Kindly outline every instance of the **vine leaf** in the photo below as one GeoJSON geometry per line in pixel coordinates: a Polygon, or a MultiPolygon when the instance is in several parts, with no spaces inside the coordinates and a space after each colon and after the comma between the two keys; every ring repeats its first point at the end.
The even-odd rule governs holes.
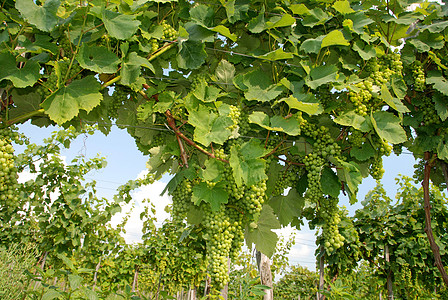
{"type": "Polygon", "coordinates": [[[296,109],[305,112],[309,115],[314,115],[319,113],[322,112],[322,108],[319,103],[315,102],[311,102],[315,99],[311,93],[309,94],[299,93],[290,96],[286,98],[282,98],[279,102],[283,102],[287,103],[290,109],[296,109]],[[300,98],[302,101],[297,100],[300,98]],[[309,102],[304,101],[304,100],[308,100],[309,102]]]}
{"type": "Polygon", "coordinates": [[[13,119],[30,112],[35,111],[40,109],[40,104],[42,100],[41,96],[36,93],[30,93],[22,95],[16,92],[18,90],[13,90],[11,94],[14,100],[14,107],[9,110],[9,119],[13,119]]]}
{"type": "Polygon", "coordinates": [[[310,74],[305,78],[305,82],[310,88],[315,89],[320,86],[324,84],[328,84],[329,82],[333,82],[337,80],[338,75],[337,70],[338,72],[338,68],[334,65],[324,65],[311,69],[310,74]]]}
{"type": "Polygon", "coordinates": [[[49,290],[44,293],[46,294],[43,294],[41,299],[43,300],[47,300],[58,299],[61,295],[62,294],[58,291],[54,289],[49,289],[49,290]]]}
{"type": "Polygon", "coordinates": [[[118,57],[114,53],[110,51],[104,46],[96,46],[94,45],[90,46],[85,43],[83,43],[76,58],[81,66],[82,67],[98,73],[107,73],[111,74],[116,72],[120,61],[118,57]]]}
{"type": "Polygon", "coordinates": [[[22,68],[17,68],[16,60],[12,54],[6,53],[0,53],[0,66],[1,64],[0,73],[0,80],[7,79],[11,80],[15,87],[19,88],[23,88],[34,85],[40,77],[39,70],[40,72],[40,65],[35,61],[28,60],[22,68]]]}
{"type": "MultiPolygon", "coordinates": [[[[286,226],[291,223],[291,222],[295,217],[299,217],[304,206],[305,202],[304,198],[298,193],[296,189],[291,188],[286,196],[282,195],[277,196],[272,198],[269,202],[269,206],[273,208],[274,212],[277,216],[279,221],[282,226],[286,226]]],[[[340,188],[340,184],[338,188],[340,188]]]]}
{"type": "Polygon", "coordinates": [[[329,167],[325,167],[324,169],[323,167],[322,173],[320,178],[320,182],[323,193],[331,196],[336,198],[338,197],[340,192],[341,184],[337,176],[329,167]]]}
{"type": "Polygon", "coordinates": [[[230,150],[230,157],[229,161],[232,168],[235,181],[239,187],[244,183],[248,186],[254,185],[262,180],[267,179],[265,172],[265,160],[259,158],[267,154],[266,151],[260,141],[254,139],[240,145],[233,145],[230,150]]]}
{"type": "Polygon", "coordinates": [[[448,142],[444,140],[441,140],[437,148],[437,154],[439,158],[444,160],[448,162],[448,142]]]}
{"type": "Polygon", "coordinates": [[[135,19],[135,15],[128,15],[110,11],[105,9],[102,13],[102,20],[106,29],[110,35],[110,36],[120,40],[125,40],[130,38],[136,33],[138,28],[141,23],[135,19]]]}
{"type": "Polygon", "coordinates": [[[374,127],[376,131],[380,137],[388,142],[394,144],[404,143],[407,139],[406,133],[400,124],[400,119],[392,113],[384,111],[377,111],[371,115],[371,120],[374,127]]]}
{"type": "Polygon", "coordinates": [[[405,113],[410,111],[409,110],[398,98],[393,97],[386,85],[387,84],[383,84],[381,88],[381,98],[392,108],[397,111],[401,113],[405,113]]]}
{"type": "Polygon", "coordinates": [[[346,112],[334,119],[334,122],[341,125],[346,126],[351,126],[356,129],[361,131],[366,132],[370,131],[372,128],[371,123],[364,117],[357,114],[353,111],[350,111],[346,112]]]}
{"type": "Polygon", "coordinates": [[[39,29],[43,31],[48,32],[52,30],[56,26],[58,21],[57,12],[60,5],[60,0],[46,0],[42,6],[36,5],[33,0],[16,0],[16,8],[28,22],[34,25],[39,29]]]}
{"type": "Polygon", "coordinates": [[[429,72],[428,72],[426,80],[427,85],[428,84],[434,84],[434,88],[440,92],[445,95],[448,95],[448,83],[447,79],[443,77],[442,73],[439,71],[434,70],[429,72]]]}
{"type": "Polygon", "coordinates": [[[192,188],[193,191],[191,200],[193,201],[195,205],[199,206],[199,204],[203,201],[210,204],[212,211],[219,211],[221,204],[227,204],[229,195],[225,188],[224,184],[219,183],[214,186],[209,186],[206,182],[202,182],[192,188]]]}
{"type": "Polygon", "coordinates": [[[335,158],[331,158],[330,161],[337,166],[337,173],[339,180],[345,182],[345,184],[348,188],[350,199],[350,203],[352,204],[356,202],[356,196],[358,189],[359,184],[361,183],[363,178],[358,165],[354,162],[345,162],[342,160],[335,158]]]}
{"type": "Polygon", "coordinates": [[[446,103],[446,100],[439,94],[433,96],[433,99],[435,103],[435,108],[438,114],[442,121],[445,121],[448,117],[448,103],[446,103]]]}
{"type": "Polygon", "coordinates": [[[151,71],[155,72],[155,70],[151,63],[145,58],[140,56],[135,52],[131,52],[125,61],[122,65],[121,74],[121,83],[129,86],[134,85],[140,75],[142,66],[146,67],[151,71]]]}
{"type": "Polygon", "coordinates": [[[282,49],[280,48],[262,55],[256,56],[255,57],[262,59],[270,60],[274,61],[275,60],[282,60],[289,59],[293,58],[293,54],[288,52],[286,52],[282,49]]]}
{"type": "Polygon", "coordinates": [[[87,76],[82,79],[74,81],[69,85],[61,88],[46,99],[42,104],[42,106],[51,119],[58,124],[62,124],[74,118],[78,114],[81,109],[89,112],[102,101],[102,94],[99,92],[100,88],[100,83],[92,76],[87,76]]]}
{"type": "Polygon", "coordinates": [[[263,112],[256,111],[249,116],[249,122],[256,124],[266,129],[271,131],[275,131],[284,132],[290,135],[295,136],[300,134],[300,124],[298,120],[293,117],[289,118],[285,118],[281,116],[274,116],[271,118],[263,112]]]}
{"type": "Polygon", "coordinates": [[[263,207],[259,218],[255,228],[252,230],[246,228],[245,233],[246,242],[250,248],[254,243],[257,250],[270,257],[274,254],[276,244],[278,240],[278,237],[276,233],[271,230],[280,228],[280,223],[276,217],[273,210],[270,206],[266,204],[263,207]]]}
{"type": "Polygon", "coordinates": [[[235,76],[235,69],[234,65],[223,59],[224,60],[221,60],[217,67],[215,71],[215,75],[218,81],[227,84],[232,84],[233,79],[235,76]]]}
{"type": "Polygon", "coordinates": [[[348,0],[344,0],[342,1],[336,1],[333,5],[333,7],[334,9],[342,14],[349,14],[355,12],[350,6],[350,4],[348,0]]]}
{"type": "Polygon", "coordinates": [[[196,69],[200,67],[204,63],[207,56],[205,49],[205,43],[188,40],[183,42],[179,43],[179,53],[177,57],[177,61],[180,68],[189,69],[196,69]]]}
{"type": "Polygon", "coordinates": [[[209,146],[213,142],[223,145],[222,144],[231,136],[232,132],[227,128],[233,124],[232,119],[228,116],[219,116],[204,106],[202,106],[196,111],[191,111],[189,115],[189,123],[195,127],[194,134],[194,139],[198,142],[205,146],[209,146]]]}
{"type": "Polygon", "coordinates": [[[338,30],[334,30],[324,37],[321,44],[321,48],[337,45],[344,46],[349,46],[350,44],[345,38],[342,32],[338,30]]]}
{"type": "Polygon", "coordinates": [[[205,80],[200,80],[200,81],[195,88],[193,92],[193,95],[198,99],[204,102],[213,102],[219,97],[223,96],[224,95],[220,93],[220,89],[213,86],[209,86],[205,80]]]}
{"type": "Polygon", "coordinates": [[[250,101],[251,100],[255,100],[261,102],[265,102],[270,101],[274,99],[282,93],[283,89],[279,86],[272,84],[267,74],[258,68],[255,70],[247,73],[243,75],[240,75],[234,78],[234,83],[237,87],[245,92],[245,98],[250,101]]]}

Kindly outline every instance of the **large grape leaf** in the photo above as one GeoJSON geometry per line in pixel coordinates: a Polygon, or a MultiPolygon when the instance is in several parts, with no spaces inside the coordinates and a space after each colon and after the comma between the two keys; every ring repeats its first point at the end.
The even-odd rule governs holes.
{"type": "Polygon", "coordinates": [[[50,96],[42,103],[45,113],[49,115],[50,119],[54,121],[58,124],[62,124],[72,119],[77,116],[80,110],[90,111],[101,102],[103,95],[99,92],[101,85],[93,76],[87,76],[82,79],[74,81],[69,85],[61,88],[56,92],[50,96]]]}
{"type": "Polygon", "coordinates": [[[223,94],[219,93],[222,91],[221,90],[213,86],[209,86],[205,80],[201,80],[194,89],[193,94],[196,98],[204,102],[212,102],[216,101],[217,98],[223,96],[223,94]]]}
{"type": "Polygon", "coordinates": [[[321,48],[327,47],[335,45],[344,46],[349,46],[350,44],[345,38],[342,32],[338,30],[333,30],[323,38],[321,45],[321,48]]]}
{"type": "Polygon", "coordinates": [[[339,195],[341,187],[341,184],[339,180],[337,175],[328,167],[324,167],[322,171],[320,182],[323,193],[331,196],[337,198],[339,195]]]}
{"type": "Polygon", "coordinates": [[[58,19],[57,13],[60,5],[60,0],[46,0],[42,6],[36,5],[35,1],[31,0],[16,0],[16,8],[28,22],[34,25],[39,29],[43,31],[49,32],[57,25],[58,19]]]}
{"type": "Polygon", "coordinates": [[[448,117],[448,104],[445,98],[440,94],[437,94],[433,96],[433,100],[435,104],[435,108],[438,114],[442,121],[445,121],[448,117]]]}
{"type": "Polygon", "coordinates": [[[189,40],[179,43],[179,52],[177,56],[177,63],[180,68],[189,69],[196,69],[200,67],[204,63],[207,56],[205,49],[205,43],[192,41],[189,40]]]}
{"type": "Polygon", "coordinates": [[[269,201],[269,205],[273,208],[274,212],[277,216],[279,221],[282,226],[286,226],[296,217],[300,216],[305,203],[304,198],[299,194],[295,188],[291,188],[286,196],[281,195],[274,197],[269,201]]]}
{"type": "Polygon", "coordinates": [[[222,144],[233,134],[228,128],[228,127],[234,124],[232,120],[229,116],[219,116],[215,113],[209,110],[205,106],[201,106],[198,110],[190,112],[189,117],[189,123],[195,127],[194,135],[194,139],[198,142],[205,146],[209,146],[211,142],[222,144]]]}
{"type": "Polygon", "coordinates": [[[264,179],[268,179],[265,173],[265,160],[259,158],[267,154],[264,148],[260,141],[253,139],[241,145],[232,145],[230,152],[230,165],[232,168],[235,181],[239,187],[244,183],[249,186],[255,184],[264,179]]]}
{"type": "Polygon", "coordinates": [[[90,46],[85,43],[83,43],[79,50],[79,52],[76,57],[79,63],[83,68],[91,70],[98,73],[114,73],[117,71],[118,65],[120,62],[119,58],[113,52],[109,51],[106,47],[94,45],[90,46]]]}
{"type": "Polygon", "coordinates": [[[440,92],[445,95],[448,95],[448,81],[447,79],[443,77],[442,73],[439,71],[434,70],[429,72],[428,72],[426,80],[427,85],[428,84],[434,84],[434,88],[440,92]]]}
{"type": "Polygon", "coordinates": [[[337,174],[340,181],[346,183],[344,184],[348,187],[348,191],[350,196],[350,203],[353,204],[356,200],[356,196],[358,189],[359,184],[362,182],[362,175],[360,171],[360,167],[354,162],[346,162],[342,160],[335,158],[331,158],[330,161],[337,166],[337,174]]]}
{"type": "Polygon", "coordinates": [[[130,38],[136,33],[138,28],[140,24],[140,21],[136,20],[135,15],[128,15],[110,11],[105,9],[102,13],[102,20],[106,29],[110,35],[110,36],[120,40],[125,40],[130,38]]]}
{"type": "Polygon", "coordinates": [[[28,60],[22,68],[17,68],[17,64],[14,56],[8,53],[0,53],[0,80],[7,79],[11,80],[15,87],[19,88],[23,88],[34,85],[36,83],[40,76],[39,72],[40,68],[39,64],[36,61],[28,60]]]}
{"type": "Polygon", "coordinates": [[[270,257],[274,254],[276,244],[278,240],[278,235],[271,230],[280,228],[280,223],[277,219],[272,208],[268,205],[264,205],[260,214],[260,216],[256,225],[255,228],[246,228],[245,234],[245,238],[248,245],[250,248],[254,243],[257,250],[270,257]]]}
{"type": "Polygon", "coordinates": [[[217,79],[220,83],[228,84],[232,84],[233,80],[235,76],[235,70],[236,72],[234,65],[223,59],[224,60],[221,60],[217,67],[215,71],[215,75],[217,79]]]}
{"type": "Polygon", "coordinates": [[[245,96],[247,100],[255,100],[261,102],[271,101],[281,94],[283,90],[280,86],[272,84],[270,78],[266,73],[261,70],[257,68],[253,71],[248,72],[242,76],[235,77],[234,82],[238,88],[245,92],[245,96]]]}
{"type": "Polygon", "coordinates": [[[335,123],[345,126],[351,126],[358,130],[365,132],[369,132],[372,128],[371,124],[367,120],[366,118],[357,114],[353,111],[349,111],[342,114],[336,118],[334,120],[335,123]]]}
{"type": "Polygon", "coordinates": [[[145,58],[140,56],[135,52],[131,52],[123,63],[121,71],[121,83],[125,85],[129,85],[130,86],[135,83],[140,75],[141,71],[141,67],[146,67],[151,71],[155,72],[155,70],[151,63],[145,58]]]}
{"type": "Polygon", "coordinates": [[[310,88],[315,89],[321,85],[336,81],[338,77],[338,72],[337,74],[338,68],[334,65],[324,65],[311,69],[310,74],[305,78],[305,82],[310,88]]]}
{"type": "Polygon", "coordinates": [[[387,84],[383,84],[381,88],[381,98],[392,108],[397,111],[401,113],[405,113],[410,111],[409,110],[398,98],[393,97],[386,85],[387,84]]]}
{"type": "Polygon", "coordinates": [[[317,114],[323,110],[318,102],[307,102],[304,100],[308,100],[310,101],[314,100],[314,96],[310,93],[311,94],[295,94],[285,98],[283,98],[278,102],[283,102],[287,103],[291,110],[292,109],[296,109],[305,112],[309,115],[312,115],[317,114]],[[300,97],[302,95],[305,97],[300,97]],[[301,99],[300,101],[297,99],[301,99]]]}
{"type": "Polygon", "coordinates": [[[203,201],[210,204],[212,211],[219,211],[221,204],[227,204],[229,195],[226,190],[225,185],[219,183],[214,186],[209,186],[206,182],[202,182],[192,188],[193,191],[191,200],[193,201],[195,205],[199,205],[203,201]]]}
{"type": "Polygon", "coordinates": [[[37,93],[33,93],[19,94],[15,88],[11,94],[11,95],[14,100],[14,107],[9,110],[9,116],[8,114],[9,119],[13,119],[23,115],[27,113],[35,111],[40,109],[40,104],[42,100],[41,96],[37,93]]]}
{"type": "Polygon", "coordinates": [[[383,111],[379,111],[372,114],[371,119],[373,125],[376,131],[380,137],[390,143],[395,144],[406,142],[407,138],[406,133],[400,124],[400,119],[392,113],[383,111]]]}
{"type": "Polygon", "coordinates": [[[298,120],[294,117],[286,118],[279,116],[274,116],[271,118],[263,112],[253,112],[249,117],[249,122],[254,123],[268,130],[282,132],[286,133],[293,136],[300,134],[300,124],[298,120]]]}

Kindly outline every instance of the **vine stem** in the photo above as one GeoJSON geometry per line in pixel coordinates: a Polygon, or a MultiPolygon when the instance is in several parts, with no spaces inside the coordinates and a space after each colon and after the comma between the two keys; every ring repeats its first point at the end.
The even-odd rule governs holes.
{"type": "MultiPolygon", "coordinates": [[[[14,124],[21,123],[19,122],[25,121],[32,117],[43,114],[44,113],[44,109],[39,109],[25,114],[13,119],[9,120],[5,122],[6,126],[6,127],[10,126],[14,124]]],[[[0,121],[1,123],[1,118],[0,121]]]]}
{"type": "Polygon", "coordinates": [[[221,158],[216,157],[214,154],[209,152],[198,145],[193,141],[184,135],[176,126],[174,118],[169,110],[168,109],[165,113],[165,114],[167,118],[168,125],[175,133],[178,139],[180,138],[184,140],[185,142],[191,146],[192,146],[201,152],[209,156],[209,157],[217,159],[226,163],[229,163],[229,161],[221,158]]]}
{"type": "Polygon", "coordinates": [[[432,251],[434,256],[435,264],[442,276],[443,281],[448,288],[448,276],[442,262],[438,245],[436,244],[431,225],[431,216],[430,211],[431,207],[430,203],[429,182],[430,174],[432,165],[431,154],[430,152],[425,152],[425,158],[426,162],[424,170],[424,178],[422,183],[424,194],[424,200],[425,222],[425,231],[427,235],[430,245],[432,251]]]}
{"type": "Polygon", "coordinates": [[[153,60],[173,47],[177,41],[178,40],[173,40],[175,41],[170,42],[162,47],[157,51],[149,57],[148,56],[148,61],[152,61],[153,60]]]}

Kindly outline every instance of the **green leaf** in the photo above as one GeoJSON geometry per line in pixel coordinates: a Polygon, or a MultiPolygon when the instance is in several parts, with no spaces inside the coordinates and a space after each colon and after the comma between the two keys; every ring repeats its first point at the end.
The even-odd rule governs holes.
{"type": "Polygon", "coordinates": [[[222,35],[225,37],[226,37],[235,42],[237,41],[237,36],[236,34],[232,34],[228,28],[222,25],[218,25],[218,26],[210,28],[209,29],[222,35]]]}
{"type": "Polygon", "coordinates": [[[15,88],[11,93],[11,95],[14,100],[14,107],[9,109],[9,116],[8,114],[9,119],[13,119],[23,115],[30,112],[36,111],[40,109],[40,104],[42,100],[41,95],[34,93],[19,94],[15,88]]]}
{"type": "Polygon", "coordinates": [[[336,81],[338,77],[338,68],[334,65],[322,65],[324,66],[319,66],[312,69],[311,70],[309,76],[306,77],[305,82],[307,85],[313,89],[315,89],[320,86],[332,82],[336,81]]]}
{"type": "Polygon", "coordinates": [[[219,180],[224,170],[224,168],[221,162],[216,159],[212,158],[211,158],[207,160],[206,160],[204,164],[205,169],[203,170],[202,171],[202,178],[207,181],[211,181],[212,182],[216,180],[219,180]]]}
{"type": "Polygon", "coordinates": [[[366,45],[360,40],[356,40],[356,41],[353,46],[353,50],[354,50],[359,54],[362,59],[367,61],[368,60],[374,57],[376,57],[376,51],[374,46],[372,45],[366,45]]]}
{"type": "Polygon", "coordinates": [[[271,60],[273,61],[278,60],[282,60],[294,58],[292,53],[284,52],[284,50],[280,48],[279,49],[269,52],[263,55],[256,56],[254,57],[267,60],[271,60]]]}
{"type": "Polygon", "coordinates": [[[56,255],[65,265],[67,267],[72,271],[76,269],[73,263],[65,254],[57,253],[56,255]]]}
{"type": "Polygon", "coordinates": [[[227,128],[234,124],[231,118],[227,116],[219,116],[204,106],[200,106],[199,110],[190,112],[189,117],[189,123],[195,127],[194,135],[194,139],[198,142],[205,146],[209,146],[213,142],[223,145],[222,144],[231,136],[232,132],[227,128]]]}
{"type": "Polygon", "coordinates": [[[315,54],[319,53],[320,49],[321,49],[322,41],[325,37],[325,35],[322,35],[316,38],[310,38],[304,41],[301,45],[299,49],[301,50],[299,51],[303,51],[306,53],[315,53],[315,54]]]}
{"type": "Polygon", "coordinates": [[[341,167],[337,169],[338,177],[343,181],[344,181],[349,190],[349,192],[351,195],[350,199],[350,203],[353,204],[352,201],[356,200],[356,196],[358,189],[359,184],[362,182],[362,176],[358,165],[354,162],[345,162],[341,160],[337,159],[335,163],[341,167]]]}
{"type": "Polygon", "coordinates": [[[337,45],[342,46],[349,46],[350,44],[345,38],[341,31],[337,30],[333,30],[323,38],[321,46],[321,48],[337,45]]]}
{"type": "Polygon", "coordinates": [[[267,179],[265,172],[265,160],[259,158],[266,154],[264,147],[259,140],[252,139],[241,145],[232,145],[230,152],[230,157],[229,161],[233,171],[233,175],[236,183],[239,187],[244,183],[248,186],[254,185],[262,180],[267,179]]]}
{"type": "Polygon", "coordinates": [[[265,102],[270,101],[274,99],[282,93],[283,89],[276,85],[271,84],[271,82],[267,74],[257,68],[256,70],[246,73],[243,77],[243,82],[245,89],[245,96],[247,100],[255,100],[261,102],[265,102]]]}
{"type": "Polygon", "coordinates": [[[286,226],[291,223],[292,220],[296,217],[300,217],[304,206],[305,202],[304,198],[298,193],[296,189],[292,188],[289,191],[287,196],[282,195],[274,197],[269,201],[269,205],[273,208],[274,212],[277,216],[279,221],[282,226],[286,226]]]}
{"type": "Polygon", "coordinates": [[[333,8],[337,11],[342,14],[347,14],[355,12],[350,6],[350,4],[348,0],[343,0],[341,1],[337,1],[333,4],[333,8]]]}
{"type": "Polygon", "coordinates": [[[390,107],[399,112],[402,113],[410,112],[408,108],[397,98],[392,97],[392,96],[389,90],[386,85],[387,84],[383,84],[381,88],[381,97],[390,107]]]}
{"type": "Polygon", "coordinates": [[[348,15],[345,17],[353,21],[353,28],[356,33],[361,34],[364,32],[364,28],[368,25],[372,23],[374,23],[375,22],[362,12],[360,11],[348,15]]]}
{"type": "Polygon", "coordinates": [[[179,44],[179,53],[177,57],[177,61],[180,68],[189,69],[196,69],[200,67],[204,63],[207,56],[205,49],[205,43],[192,41],[188,40],[179,44]]]}
{"type": "Polygon", "coordinates": [[[406,133],[400,124],[400,119],[393,114],[389,112],[382,111],[378,111],[372,114],[371,120],[374,127],[379,136],[386,141],[393,144],[404,143],[407,139],[406,133]]]}
{"type": "Polygon", "coordinates": [[[275,16],[269,19],[266,23],[266,29],[272,29],[280,27],[288,27],[292,25],[296,22],[295,18],[288,14],[283,14],[280,16],[275,16]]]}
{"type": "Polygon", "coordinates": [[[68,279],[70,286],[70,287],[72,291],[77,289],[82,283],[83,279],[81,276],[72,274],[70,274],[68,275],[68,279]]]}
{"type": "Polygon", "coordinates": [[[191,200],[196,204],[194,205],[199,205],[203,201],[210,204],[212,211],[219,211],[222,204],[227,204],[229,195],[224,186],[221,187],[220,184],[214,185],[216,186],[210,187],[206,182],[202,182],[192,188],[193,191],[191,200]]]}
{"type": "Polygon", "coordinates": [[[116,72],[120,61],[118,57],[114,53],[110,51],[105,47],[101,46],[96,46],[94,45],[90,46],[85,43],[83,43],[79,50],[79,52],[76,57],[81,67],[91,70],[98,73],[107,73],[111,74],[116,72]]]}
{"type": "Polygon", "coordinates": [[[276,233],[272,232],[272,229],[280,229],[280,224],[276,217],[272,208],[268,205],[264,205],[261,212],[257,223],[257,227],[254,230],[246,229],[245,234],[246,241],[249,247],[255,244],[256,249],[269,257],[271,257],[274,253],[276,244],[278,240],[278,237],[276,233]]]}
{"type": "Polygon", "coordinates": [[[346,126],[351,126],[358,130],[365,132],[369,132],[372,128],[369,122],[366,121],[366,118],[357,114],[353,111],[349,111],[347,112],[346,112],[334,119],[334,122],[341,125],[346,126]]]}
{"type": "Polygon", "coordinates": [[[62,297],[61,293],[54,289],[50,289],[44,293],[41,299],[42,300],[47,300],[58,299],[61,295],[62,297]]]}
{"type": "Polygon", "coordinates": [[[320,182],[323,193],[331,196],[337,198],[339,195],[341,187],[341,184],[339,180],[337,175],[328,167],[324,167],[322,171],[320,182]]]}
{"type": "Polygon", "coordinates": [[[326,24],[325,23],[332,18],[320,8],[315,8],[313,9],[308,11],[308,13],[304,18],[302,22],[301,22],[303,26],[307,26],[313,28],[314,26],[326,24]]]}
{"type": "Polygon", "coordinates": [[[105,9],[102,14],[102,20],[104,23],[104,25],[110,36],[120,40],[126,40],[132,37],[136,32],[141,23],[135,19],[135,15],[128,15],[110,11],[105,9]]]}
{"type": "Polygon", "coordinates": [[[365,161],[369,159],[374,157],[376,153],[375,150],[369,142],[366,143],[365,143],[360,147],[353,147],[350,151],[350,155],[356,159],[360,161],[365,161]]]}
{"type": "Polygon", "coordinates": [[[221,91],[220,89],[213,86],[209,86],[207,82],[203,80],[199,82],[199,83],[195,88],[194,92],[193,90],[193,95],[198,99],[204,102],[214,102],[219,97],[223,95],[219,92],[221,91]]]}
{"type": "Polygon", "coordinates": [[[433,96],[433,100],[435,104],[435,108],[438,114],[442,121],[445,121],[448,117],[448,104],[445,98],[439,94],[435,94],[437,95],[433,96]]]}
{"type": "Polygon", "coordinates": [[[422,30],[427,30],[432,33],[437,33],[441,32],[447,28],[448,26],[448,21],[439,21],[441,22],[437,22],[430,25],[424,26],[423,25],[422,30]]]}
{"type": "Polygon", "coordinates": [[[407,92],[407,86],[403,79],[402,78],[397,76],[398,77],[393,76],[395,77],[392,77],[392,83],[391,81],[392,88],[395,94],[399,99],[403,99],[406,96],[407,92]]]}
{"type": "Polygon", "coordinates": [[[447,141],[441,140],[437,148],[437,152],[438,158],[445,160],[447,163],[448,161],[448,145],[447,141]]]}
{"type": "Polygon", "coordinates": [[[428,72],[426,80],[427,85],[428,84],[434,84],[434,89],[438,90],[438,91],[447,96],[448,94],[448,82],[446,78],[444,78],[441,72],[436,70],[433,70],[428,72]]]}
{"type": "MultiPolygon", "coordinates": [[[[283,102],[287,103],[290,109],[296,109],[300,111],[306,112],[308,115],[312,115],[316,114],[321,111],[321,108],[319,103],[312,103],[300,101],[295,97],[291,95],[292,96],[290,96],[286,98],[282,98],[279,102],[283,102]]],[[[305,100],[304,97],[300,97],[300,98],[305,100]]]]}
{"type": "Polygon", "coordinates": [[[187,213],[187,222],[190,224],[195,225],[199,225],[202,221],[204,218],[204,212],[196,206],[194,205],[192,205],[187,213]]]}
{"type": "Polygon", "coordinates": [[[255,34],[263,32],[266,28],[265,13],[265,7],[263,6],[258,16],[250,20],[247,26],[247,28],[251,33],[255,33],[255,34]]]}
{"type": "Polygon", "coordinates": [[[63,87],[46,99],[42,104],[42,106],[51,119],[58,124],[62,124],[78,115],[80,109],[89,112],[102,101],[102,95],[99,91],[101,86],[99,82],[92,76],[87,76],[82,79],[74,81],[69,85],[63,87]]]}
{"type": "Polygon", "coordinates": [[[253,112],[249,117],[249,122],[254,123],[268,130],[275,131],[284,132],[290,135],[300,135],[300,123],[296,118],[292,117],[287,119],[281,116],[274,116],[270,119],[268,115],[263,112],[253,112]]]}
{"type": "Polygon", "coordinates": [[[0,53],[0,66],[1,64],[0,73],[0,81],[4,79],[11,80],[16,88],[23,88],[34,85],[40,77],[39,70],[40,72],[40,67],[38,63],[34,61],[28,60],[22,68],[17,68],[17,64],[14,56],[8,53],[0,53]]]}
{"type": "MultiPolygon", "coordinates": [[[[140,56],[135,52],[131,52],[122,64],[121,75],[121,81],[120,81],[123,85],[132,86],[137,82],[137,78],[141,75],[141,67],[146,67],[155,73],[155,70],[151,63],[145,58],[140,56]]],[[[134,87],[140,90],[142,85],[134,87]]]]}
{"type": "Polygon", "coordinates": [[[228,84],[232,84],[233,80],[235,76],[235,69],[234,65],[223,59],[224,60],[221,60],[217,67],[215,71],[215,75],[218,81],[222,83],[228,84]]]}
{"type": "Polygon", "coordinates": [[[52,30],[57,24],[58,20],[57,14],[60,4],[60,0],[48,0],[41,6],[35,4],[35,1],[31,0],[16,0],[16,8],[28,22],[36,26],[40,30],[48,32],[52,30]]]}

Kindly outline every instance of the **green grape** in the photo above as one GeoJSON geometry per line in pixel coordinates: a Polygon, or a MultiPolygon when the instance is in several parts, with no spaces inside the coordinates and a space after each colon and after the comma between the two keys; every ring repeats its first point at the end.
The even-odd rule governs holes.
{"type": "Polygon", "coordinates": [[[233,123],[234,124],[226,128],[230,130],[230,131],[234,131],[234,130],[239,128],[238,123],[239,125],[240,115],[241,115],[240,110],[239,108],[233,105],[230,106],[230,110],[229,117],[232,119],[233,123]]]}
{"type": "Polygon", "coordinates": [[[238,122],[239,127],[239,131],[238,131],[241,136],[245,136],[248,135],[249,131],[251,130],[248,117],[249,117],[249,113],[248,112],[244,110],[240,110],[240,114],[238,122]]]}
{"type": "Polygon", "coordinates": [[[354,147],[360,147],[365,143],[366,139],[364,136],[364,134],[360,131],[353,128],[352,129],[351,133],[348,137],[348,142],[354,147]]]}
{"type": "Polygon", "coordinates": [[[161,24],[163,28],[163,34],[162,39],[171,41],[176,39],[177,37],[177,32],[171,25],[166,22],[166,20],[163,20],[161,24]]]}
{"type": "Polygon", "coordinates": [[[370,174],[375,180],[379,180],[382,178],[385,171],[383,167],[383,164],[382,157],[379,156],[373,160],[370,166],[370,174]]]}
{"type": "Polygon", "coordinates": [[[114,88],[114,91],[112,95],[113,99],[111,102],[108,107],[109,115],[113,118],[117,118],[118,116],[118,111],[121,106],[127,101],[130,93],[130,89],[122,85],[121,85],[116,84],[114,88]]]}
{"type": "Polygon", "coordinates": [[[151,53],[152,53],[156,52],[159,48],[159,45],[157,40],[156,39],[152,39],[150,40],[151,46],[151,53]]]}
{"type": "Polygon", "coordinates": [[[175,189],[172,194],[172,199],[173,203],[172,210],[173,222],[181,222],[186,216],[186,214],[192,204],[191,200],[192,190],[192,181],[185,179],[180,183],[179,183],[175,189]]]}
{"type": "Polygon", "coordinates": [[[372,90],[372,83],[370,80],[366,80],[358,83],[354,86],[360,91],[357,92],[353,91],[349,92],[350,101],[354,104],[355,108],[355,112],[362,116],[366,116],[367,114],[367,108],[372,97],[372,95],[370,91],[372,90]]]}
{"type": "Polygon", "coordinates": [[[442,124],[442,122],[435,108],[434,104],[431,99],[427,97],[423,97],[421,100],[421,104],[418,106],[423,115],[423,122],[425,126],[442,124]]]}
{"type": "Polygon", "coordinates": [[[425,89],[426,85],[425,74],[422,66],[420,62],[417,62],[412,65],[412,70],[414,81],[414,87],[416,91],[423,92],[425,89]]]}
{"type": "Polygon", "coordinates": [[[17,173],[17,169],[14,163],[14,149],[12,145],[12,142],[20,143],[19,136],[15,130],[15,128],[5,128],[0,130],[0,209],[1,215],[8,219],[16,212],[19,202],[19,185],[17,181],[18,176],[17,173]]]}
{"type": "Polygon", "coordinates": [[[339,233],[338,225],[341,220],[339,214],[339,209],[337,205],[338,201],[337,197],[332,197],[328,196],[321,199],[318,214],[323,220],[324,224],[322,227],[322,236],[323,240],[322,243],[325,248],[327,253],[330,254],[336,250],[344,245],[345,238],[339,233]]]}
{"type": "Polygon", "coordinates": [[[63,35],[59,42],[59,46],[60,52],[62,57],[72,57],[73,53],[72,46],[72,44],[68,38],[64,35],[63,35]]]}

